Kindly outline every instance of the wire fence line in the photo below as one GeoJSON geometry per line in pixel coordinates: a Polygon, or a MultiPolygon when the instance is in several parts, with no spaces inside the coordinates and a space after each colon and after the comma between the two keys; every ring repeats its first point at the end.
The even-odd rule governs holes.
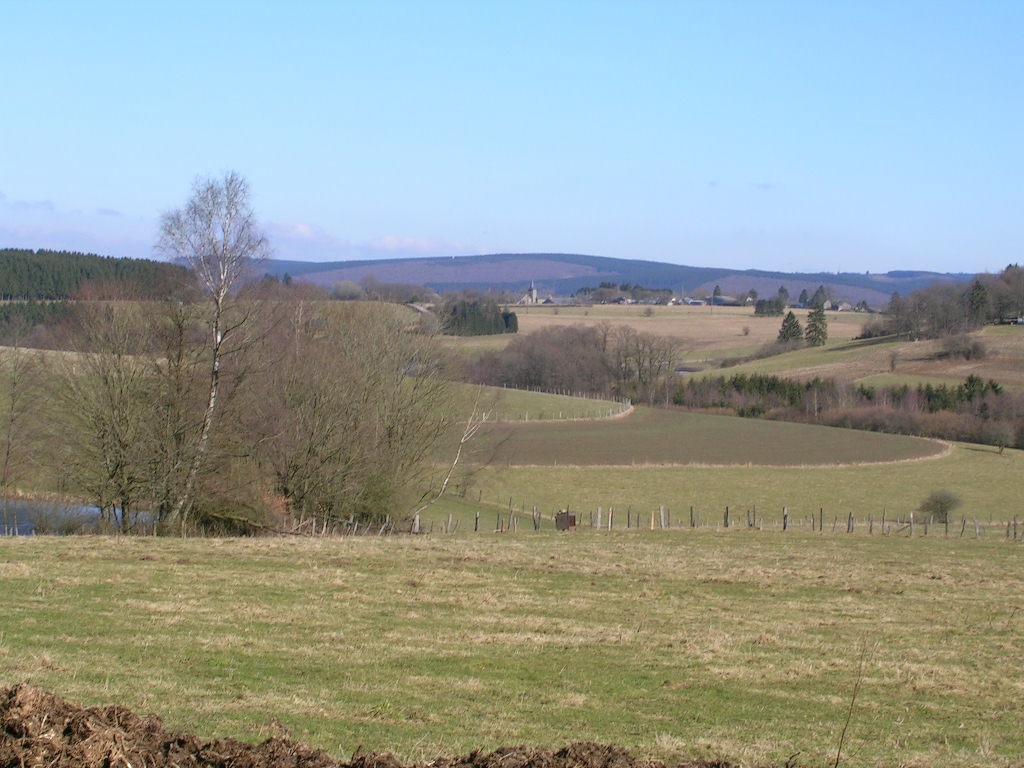
{"type": "MultiPolygon", "coordinates": [[[[474,532],[516,532],[522,530],[669,530],[702,529],[774,531],[778,532],[801,531],[824,534],[902,536],[1001,537],[1011,541],[1024,543],[1024,522],[1016,515],[1002,519],[991,518],[987,521],[965,516],[942,519],[914,512],[893,514],[884,510],[877,515],[834,514],[820,507],[816,513],[791,514],[788,508],[766,515],[754,508],[740,512],[728,506],[717,512],[690,506],[681,514],[674,514],[669,506],[661,505],[656,509],[634,510],[630,505],[625,508],[603,507],[581,510],[571,505],[544,513],[536,504],[528,508],[524,502],[515,507],[512,497],[507,504],[484,501],[478,497],[477,502],[492,507],[490,512],[476,511],[473,523],[474,532]]],[[[453,533],[458,525],[449,514],[448,521],[439,527],[441,533],[453,533]]],[[[414,532],[428,532],[416,521],[414,532]]]]}
{"type": "Polygon", "coordinates": [[[589,407],[581,403],[579,407],[565,408],[556,406],[531,410],[526,408],[501,410],[493,409],[485,413],[481,420],[487,422],[508,421],[580,420],[586,420],[598,418],[612,418],[629,412],[633,407],[630,397],[614,398],[603,397],[590,393],[565,389],[555,389],[536,387],[516,387],[503,385],[502,389],[507,390],[571,398],[575,400],[588,401],[602,404],[595,407],[589,407]]]}

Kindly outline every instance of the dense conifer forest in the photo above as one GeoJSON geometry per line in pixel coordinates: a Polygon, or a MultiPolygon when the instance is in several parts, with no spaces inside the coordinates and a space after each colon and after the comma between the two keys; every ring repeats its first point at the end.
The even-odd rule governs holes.
{"type": "Polygon", "coordinates": [[[187,277],[187,272],[183,267],[155,260],[119,258],[74,252],[43,250],[0,249],[0,301],[59,301],[74,298],[86,290],[96,297],[116,291],[120,297],[147,300],[166,298],[180,290],[187,277]]]}

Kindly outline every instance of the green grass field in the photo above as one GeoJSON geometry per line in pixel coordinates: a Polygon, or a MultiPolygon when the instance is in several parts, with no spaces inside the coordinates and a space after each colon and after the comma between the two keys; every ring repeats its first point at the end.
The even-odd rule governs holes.
{"type": "MultiPolygon", "coordinates": [[[[779,527],[785,507],[794,523],[807,524],[822,512],[827,525],[838,519],[842,529],[852,513],[863,532],[868,521],[907,519],[932,490],[948,490],[960,497],[963,505],[954,511],[957,529],[965,518],[972,533],[975,519],[980,526],[991,526],[996,535],[1016,516],[1024,523],[1020,500],[1024,494],[1024,452],[1007,450],[1002,457],[994,450],[959,444],[947,457],[893,464],[803,467],[683,466],[489,467],[474,474],[466,498],[489,505],[492,514],[507,508],[530,511],[535,506],[549,520],[556,510],[569,507],[585,519],[598,508],[616,510],[618,525],[625,526],[627,511],[646,520],[664,504],[677,524],[688,523],[690,506],[702,525],[720,526],[725,508],[729,506],[733,519],[745,519],[747,510],[754,510],[767,527],[779,527]]],[[[445,508],[441,505],[432,515],[440,515],[445,508]]]]}
{"type": "Polygon", "coordinates": [[[621,418],[565,423],[556,421],[540,424],[498,424],[481,435],[479,450],[486,453],[496,465],[588,466],[593,465],[618,466],[691,464],[706,465],[761,465],[798,466],[905,460],[935,455],[944,451],[940,442],[918,438],[790,423],[640,407],[621,418]]]}
{"type": "Polygon", "coordinates": [[[85,705],[115,703],[161,715],[172,729],[258,740],[275,733],[274,717],[295,736],[344,758],[356,750],[389,750],[410,761],[519,743],[556,747],[581,739],[620,744],[641,755],[669,760],[721,757],[748,765],[781,764],[792,754],[803,765],[831,765],[849,714],[842,766],[1016,766],[1024,748],[1019,716],[1022,685],[1015,671],[1023,622],[1021,545],[996,538],[838,536],[747,531],[633,531],[382,538],[201,540],[73,537],[0,540],[0,577],[5,589],[0,651],[3,684],[26,681],[85,705]]]}
{"type": "Polygon", "coordinates": [[[622,403],[606,399],[586,397],[576,394],[556,394],[495,387],[482,387],[465,384],[454,384],[453,389],[453,401],[450,409],[457,426],[464,426],[463,419],[468,418],[475,408],[479,414],[486,414],[487,421],[568,421],[580,419],[599,419],[618,414],[626,408],[622,403]]]}

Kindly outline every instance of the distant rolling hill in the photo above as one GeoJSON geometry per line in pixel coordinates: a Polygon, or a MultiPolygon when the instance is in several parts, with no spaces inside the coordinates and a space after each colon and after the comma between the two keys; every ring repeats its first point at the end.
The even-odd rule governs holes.
{"type": "Polygon", "coordinates": [[[941,281],[963,282],[972,279],[972,274],[903,271],[880,274],[854,273],[791,273],[688,266],[640,260],[619,259],[588,255],[531,253],[330,262],[324,263],[276,260],[265,262],[263,268],[266,273],[281,277],[287,274],[296,279],[329,287],[342,281],[359,282],[368,277],[386,283],[402,283],[422,285],[439,292],[462,289],[495,290],[515,294],[524,292],[534,282],[540,295],[567,296],[584,287],[596,287],[603,282],[638,284],[648,288],[669,288],[683,295],[702,297],[711,293],[716,285],[727,295],[739,295],[755,289],[761,297],[774,296],[780,287],[785,287],[794,302],[802,289],[812,294],[820,284],[826,286],[836,299],[857,303],[863,300],[873,307],[882,307],[895,291],[903,295],[941,281]]]}

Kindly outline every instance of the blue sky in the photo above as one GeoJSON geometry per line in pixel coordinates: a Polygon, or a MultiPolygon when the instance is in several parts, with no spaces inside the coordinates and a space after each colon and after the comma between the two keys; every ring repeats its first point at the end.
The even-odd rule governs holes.
{"type": "Polygon", "coordinates": [[[516,2],[48,2],[7,0],[0,30],[0,247],[54,248],[150,257],[160,214],[184,204],[194,178],[236,170],[249,179],[255,209],[279,258],[326,260],[504,252],[571,252],[695,265],[796,271],[994,271],[1021,261],[1024,242],[1024,46],[1024,2],[900,2],[896,1],[516,2]]]}

